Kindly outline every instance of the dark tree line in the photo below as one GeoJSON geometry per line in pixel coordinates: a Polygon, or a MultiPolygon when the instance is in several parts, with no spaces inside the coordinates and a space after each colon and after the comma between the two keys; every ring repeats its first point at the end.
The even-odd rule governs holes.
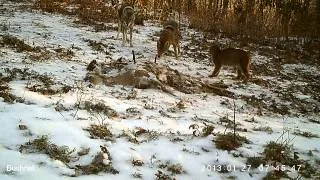
{"type": "MultiPolygon", "coordinates": [[[[162,21],[172,17],[172,14],[179,14],[179,17],[188,17],[191,27],[198,28],[204,31],[215,32],[221,32],[233,36],[257,39],[270,38],[284,38],[294,37],[307,40],[311,39],[320,38],[320,0],[124,0],[125,2],[136,5],[147,15],[146,19],[155,17],[162,21]]],[[[115,11],[111,7],[105,6],[112,0],[36,0],[36,6],[41,9],[50,12],[58,12],[78,15],[81,19],[88,22],[95,21],[113,21],[116,17],[115,11]],[[71,10],[66,7],[71,6],[76,7],[71,10]]]]}
{"type": "Polygon", "coordinates": [[[254,38],[275,37],[279,37],[320,38],[320,0],[162,0],[158,1],[154,0],[153,8],[161,8],[165,10],[180,12],[188,16],[192,26],[207,31],[227,33],[231,35],[237,35],[254,38]]]}

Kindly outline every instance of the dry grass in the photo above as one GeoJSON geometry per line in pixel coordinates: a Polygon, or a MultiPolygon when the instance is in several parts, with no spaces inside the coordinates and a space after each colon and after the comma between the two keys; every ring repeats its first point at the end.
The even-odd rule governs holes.
{"type": "Polygon", "coordinates": [[[53,77],[49,74],[45,73],[46,74],[40,74],[34,71],[29,70],[28,68],[23,69],[15,68],[11,68],[13,69],[6,68],[5,71],[6,74],[4,76],[0,77],[0,92],[1,96],[5,99],[6,102],[10,102],[12,103],[14,101],[23,102],[23,99],[15,96],[15,95],[10,94],[9,89],[5,89],[5,86],[1,85],[9,82],[15,80],[28,80],[28,83],[26,88],[34,92],[39,92],[42,94],[47,95],[51,95],[61,93],[66,93],[72,89],[72,87],[70,86],[55,82],[53,77]],[[56,85],[60,85],[56,87],[54,87],[56,85]]]}
{"type": "MultiPolygon", "coordinates": [[[[164,161],[166,162],[162,162],[157,166],[161,169],[167,170],[166,171],[171,173],[171,175],[184,174],[187,172],[184,170],[182,165],[178,163],[176,164],[173,163],[169,161],[164,161]]],[[[161,178],[163,176],[166,177],[167,177],[167,175],[158,170],[158,172],[161,178]],[[160,172],[162,173],[159,173],[160,172]]]]}
{"type": "Polygon", "coordinates": [[[167,166],[167,171],[171,172],[173,174],[181,174],[186,173],[185,170],[184,170],[182,165],[180,164],[171,164],[167,166]]]}
{"type": "Polygon", "coordinates": [[[85,130],[89,132],[92,139],[93,138],[97,138],[101,139],[110,140],[113,136],[111,132],[108,128],[107,125],[97,125],[91,124],[93,125],[89,125],[91,126],[85,129],[85,130]]]}
{"type": "Polygon", "coordinates": [[[50,158],[57,160],[59,160],[64,163],[69,163],[73,158],[73,156],[71,155],[75,150],[76,149],[71,150],[66,146],[58,146],[54,144],[49,141],[47,136],[42,136],[37,138],[22,145],[20,145],[19,150],[20,152],[29,153],[41,153],[48,154],[50,158]]]}
{"type": "Polygon", "coordinates": [[[34,72],[33,71],[33,75],[30,78],[31,81],[31,79],[34,80],[29,82],[31,83],[29,84],[28,84],[26,88],[34,92],[38,92],[44,95],[46,95],[63,94],[69,92],[72,88],[71,86],[67,85],[60,85],[63,87],[55,87],[58,83],[54,81],[54,77],[49,74],[38,74],[34,72]]]}
{"type": "Polygon", "coordinates": [[[118,174],[119,173],[114,167],[110,165],[106,165],[102,163],[91,163],[93,164],[86,165],[80,166],[82,165],[77,165],[77,171],[81,171],[81,174],[74,175],[77,176],[82,175],[86,175],[97,174],[102,172],[114,174],[118,174]]]}
{"type": "Polygon", "coordinates": [[[40,49],[39,48],[35,48],[25,43],[24,40],[21,40],[14,36],[8,34],[6,35],[0,35],[1,39],[0,40],[0,46],[4,47],[8,47],[13,48],[17,50],[17,52],[22,52],[26,51],[29,52],[36,51],[40,51],[40,49]]]}
{"type": "Polygon", "coordinates": [[[66,7],[68,6],[68,2],[72,2],[71,1],[59,0],[39,0],[35,2],[35,7],[42,10],[46,12],[53,13],[58,13],[56,12],[67,14],[72,12],[70,11],[68,11],[66,7]]]}
{"type": "Polygon", "coordinates": [[[112,158],[109,152],[106,147],[100,145],[101,151],[97,153],[90,164],[86,165],[76,165],[75,170],[75,176],[85,175],[96,174],[103,172],[114,174],[118,174],[120,172],[112,166],[112,158]]]}
{"type": "Polygon", "coordinates": [[[102,114],[110,118],[118,117],[119,115],[116,111],[109,106],[106,105],[101,102],[95,103],[94,103],[90,101],[86,101],[85,100],[83,109],[84,109],[91,113],[92,114],[98,114],[102,115],[102,114]]]}
{"type": "Polygon", "coordinates": [[[94,21],[101,22],[111,22],[117,19],[116,13],[114,9],[113,8],[109,6],[105,6],[105,2],[102,0],[81,0],[77,1],[77,6],[80,8],[75,9],[75,13],[83,22],[87,22],[89,23],[94,21]]]}
{"type": "Polygon", "coordinates": [[[272,161],[274,162],[278,162],[284,164],[288,164],[286,165],[292,164],[292,157],[289,155],[293,155],[291,148],[288,145],[288,144],[274,142],[273,140],[266,145],[263,153],[266,160],[272,161]]]}
{"type": "Polygon", "coordinates": [[[301,131],[298,129],[296,129],[293,134],[295,135],[302,136],[308,138],[318,138],[320,137],[316,134],[310,133],[312,132],[301,131]]]}
{"type": "Polygon", "coordinates": [[[129,142],[136,144],[140,144],[140,142],[137,138],[132,132],[128,131],[124,131],[116,138],[120,138],[122,137],[126,138],[129,142]]]}
{"type": "Polygon", "coordinates": [[[141,160],[136,159],[132,160],[132,165],[135,166],[143,166],[144,164],[145,163],[141,160]]]}
{"type": "Polygon", "coordinates": [[[108,47],[108,45],[101,42],[93,41],[95,40],[86,39],[83,41],[88,42],[88,47],[89,45],[92,49],[92,50],[100,52],[106,52],[106,51],[108,47]]]}
{"type": "Polygon", "coordinates": [[[320,120],[314,119],[309,119],[309,123],[310,122],[317,124],[320,124],[320,120]]]}
{"type": "Polygon", "coordinates": [[[11,104],[12,104],[16,102],[23,103],[24,101],[24,99],[20,97],[18,97],[9,92],[9,90],[1,90],[0,93],[0,97],[1,97],[5,100],[3,101],[11,104]]]}
{"type": "Polygon", "coordinates": [[[159,136],[163,135],[161,132],[150,130],[145,129],[140,127],[136,127],[134,130],[128,131],[124,131],[116,138],[120,138],[122,137],[126,138],[129,142],[136,144],[139,144],[144,142],[148,142],[159,139],[159,136]]]}
{"type": "Polygon", "coordinates": [[[11,103],[18,102],[22,102],[20,103],[24,102],[24,99],[16,96],[10,93],[10,89],[8,83],[9,82],[11,81],[13,77],[8,77],[10,76],[4,77],[1,75],[0,78],[0,98],[1,96],[4,100],[4,102],[11,103]]]}
{"type": "Polygon", "coordinates": [[[228,133],[226,134],[218,134],[215,141],[215,144],[218,149],[226,150],[231,151],[229,150],[234,150],[239,147],[244,143],[249,143],[249,142],[246,137],[241,136],[238,134],[237,133],[235,138],[233,133],[228,133]]]}
{"type": "Polygon", "coordinates": [[[39,52],[33,52],[28,54],[28,58],[33,61],[36,62],[44,62],[49,60],[53,58],[52,57],[55,55],[53,53],[47,50],[43,50],[39,52]]]}
{"type": "Polygon", "coordinates": [[[136,179],[143,179],[143,177],[141,173],[140,172],[136,172],[132,174],[132,177],[136,179]]]}
{"type": "Polygon", "coordinates": [[[287,172],[283,171],[279,170],[281,171],[269,171],[265,177],[263,177],[263,180],[276,180],[284,178],[289,178],[289,176],[285,173],[287,172]]]}
{"type": "Polygon", "coordinates": [[[307,3],[304,1],[298,2],[285,1],[287,2],[268,3],[255,0],[243,2],[235,1],[237,0],[221,1],[209,1],[209,3],[204,3],[200,1],[192,1],[182,0],[180,4],[175,4],[174,8],[181,9],[186,13],[190,21],[191,27],[198,28],[202,30],[217,33],[222,32],[226,35],[230,35],[234,37],[240,36],[246,38],[262,39],[266,36],[273,37],[299,36],[306,37],[319,37],[319,26],[316,22],[319,20],[319,16],[317,16],[319,8],[319,4],[311,3],[307,3]],[[293,15],[289,15],[292,13],[296,13],[293,15]]]}
{"type": "Polygon", "coordinates": [[[90,148],[84,148],[83,146],[80,150],[80,151],[77,152],[78,156],[83,156],[88,154],[90,150],[90,148]]]}
{"type": "Polygon", "coordinates": [[[131,108],[126,109],[126,113],[131,116],[135,116],[142,115],[142,113],[138,108],[134,107],[129,107],[131,108]]]}
{"type": "Polygon", "coordinates": [[[156,176],[155,179],[158,180],[175,180],[175,178],[174,178],[160,170],[158,170],[158,172],[154,175],[156,176]]]}
{"type": "Polygon", "coordinates": [[[273,131],[271,127],[267,126],[261,126],[259,127],[255,127],[251,130],[256,131],[261,131],[265,132],[269,134],[272,134],[273,131]]]}
{"type": "Polygon", "coordinates": [[[43,11],[51,13],[59,13],[69,15],[73,15],[79,18],[79,23],[94,25],[100,24],[98,23],[100,22],[112,22],[116,20],[117,16],[115,11],[111,6],[107,6],[105,5],[105,1],[101,0],[67,0],[69,1],[61,0],[37,0],[34,7],[37,9],[41,9],[43,11]]]}
{"type": "Polygon", "coordinates": [[[249,165],[251,165],[252,168],[256,168],[260,166],[261,165],[265,165],[266,163],[266,162],[263,157],[248,157],[247,160],[246,164],[249,165]]]}
{"type": "MultiPolygon", "coordinates": [[[[278,168],[280,164],[281,165],[285,165],[287,167],[295,167],[296,171],[302,176],[306,178],[311,178],[315,176],[316,176],[316,168],[309,164],[309,162],[299,158],[299,156],[294,156],[295,153],[292,148],[288,143],[279,143],[272,141],[266,145],[264,150],[262,156],[256,157],[248,157],[247,160],[246,164],[251,166],[253,168],[257,168],[261,165],[268,165],[271,167],[278,168]]],[[[288,171],[284,171],[279,168],[279,170],[276,169],[269,172],[268,173],[263,179],[275,179],[286,178],[288,177],[287,172],[288,171]]]]}
{"type": "Polygon", "coordinates": [[[319,172],[318,168],[311,165],[307,162],[303,162],[302,164],[302,168],[300,169],[303,169],[299,172],[303,177],[308,178],[312,178],[316,179],[319,178],[319,172]]]}
{"type": "Polygon", "coordinates": [[[212,125],[208,124],[204,122],[203,121],[203,125],[199,126],[198,124],[191,124],[188,128],[193,130],[193,135],[195,136],[199,136],[206,137],[214,133],[213,132],[213,131],[215,127],[212,125]]]}
{"type": "Polygon", "coordinates": [[[23,124],[19,124],[18,126],[19,130],[27,130],[29,128],[27,126],[23,124]]]}
{"type": "Polygon", "coordinates": [[[61,48],[57,48],[53,50],[55,51],[58,58],[61,59],[66,59],[68,60],[72,58],[73,56],[74,58],[75,53],[70,49],[61,48]]]}

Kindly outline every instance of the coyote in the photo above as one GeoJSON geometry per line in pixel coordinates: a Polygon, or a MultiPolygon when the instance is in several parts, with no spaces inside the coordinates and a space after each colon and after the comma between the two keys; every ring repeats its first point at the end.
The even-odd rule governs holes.
{"type": "Polygon", "coordinates": [[[171,20],[164,23],[164,28],[160,33],[160,37],[158,41],[157,42],[157,54],[155,60],[156,62],[156,59],[161,57],[161,55],[167,51],[168,51],[169,48],[172,44],[174,49],[175,54],[175,58],[178,59],[178,54],[180,54],[180,48],[179,44],[180,38],[180,33],[178,25],[179,24],[172,20],[171,20]]]}
{"type": "Polygon", "coordinates": [[[122,38],[123,44],[124,46],[127,41],[127,32],[129,28],[130,40],[129,42],[131,47],[133,46],[132,43],[132,37],[133,29],[135,18],[135,13],[134,8],[130,5],[126,4],[122,4],[117,7],[118,15],[118,31],[117,38],[119,38],[119,35],[121,31],[122,33],[122,38]]]}
{"type": "Polygon", "coordinates": [[[212,60],[215,66],[214,71],[209,77],[214,77],[218,75],[222,66],[233,66],[237,67],[237,70],[238,74],[237,79],[241,79],[244,75],[246,79],[250,78],[251,74],[249,73],[251,60],[249,53],[241,49],[229,48],[221,50],[218,46],[214,45],[210,48],[211,61],[212,60]]]}

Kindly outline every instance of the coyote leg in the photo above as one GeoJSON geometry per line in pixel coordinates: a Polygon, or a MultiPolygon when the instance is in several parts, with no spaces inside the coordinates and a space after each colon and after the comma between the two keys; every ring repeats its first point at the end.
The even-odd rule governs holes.
{"type": "Polygon", "coordinates": [[[133,46],[132,43],[132,39],[133,27],[131,25],[130,29],[130,33],[129,31],[130,35],[130,46],[132,47],[133,46]]]}
{"type": "Polygon", "coordinates": [[[243,73],[241,69],[238,69],[237,72],[238,75],[237,75],[236,79],[240,80],[243,76],[243,73]]]}
{"type": "Polygon", "coordinates": [[[221,67],[221,66],[222,65],[219,64],[215,65],[215,67],[214,72],[208,77],[215,77],[219,74],[221,67]]]}
{"type": "Polygon", "coordinates": [[[178,60],[178,56],[177,45],[175,44],[172,46],[174,47],[174,51],[176,60],[178,60]]]}
{"type": "Polygon", "coordinates": [[[119,37],[119,35],[121,31],[121,22],[122,21],[118,20],[118,27],[117,40],[119,37]]]}
{"type": "Polygon", "coordinates": [[[125,45],[126,40],[126,36],[125,29],[127,28],[123,27],[122,28],[122,44],[125,45]]]}

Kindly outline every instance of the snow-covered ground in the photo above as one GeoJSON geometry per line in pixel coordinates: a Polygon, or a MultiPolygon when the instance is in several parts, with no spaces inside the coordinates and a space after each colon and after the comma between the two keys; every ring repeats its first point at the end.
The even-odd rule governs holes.
{"type": "MultiPolygon", "coordinates": [[[[161,25],[147,21],[144,26],[134,26],[133,47],[123,46],[121,40],[116,38],[116,24],[106,24],[111,30],[95,32],[92,27],[76,24],[73,17],[45,13],[38,11],[27,11],[8,1],[0,7],[2,11],[0,15],[1,35],[10,35],[22,40],[32,47],[40,46],[48,57],[39,62],[29,58],[39,52],[17,52],[15,48],[5,46],[0,48],[0,78],[9,75],[5,69],[24,69],[35,74],[51,77],[57,87],[70,86],[71,90],[65,93],[55,93],[47,95],[31,91],[29,87],[33,84],[39,84],[38,79],[15,78],[8,83],[11,94],[24,99],[20,102],[8,103],[0,96],[0,179],[67,179],[75,175],[74,165],[88,165],[99,151],[101,145],[107,148],[112,158],[112,166],[120,173],[116,174],[103,173],[77,176],[76,179],[132,179],[134,174],[144,179],[155,179],[158,170],[177,179],[262,179],[268,172],[255,169],[240,171],[245,166],[247,157],[260,156],[268,142],[277,140],[285,132],[289,133],[288,138],[293,148],[292,152],[299,152],[300,158],[307,161],[319,171],[320,163],[320,138],[319,123],[320,115],[309,111],[305,114],[291,107],[291,102],[280,98],[278,93],[293,84],[303,86],[309,84],[296,78],[292,80],[282,80],[277,77],[260,75],[257,71],[255,76],[263,81],[268,82],[270,86],[251,82],[245,83],[232,79],[234,73],[224,68],[216,78],[208,78],[213,69],[207,57],[188,56],[192,52],[207,55],[207,52],[198,52],[197,45],[191,43],[191,36],[201,39],[202,33],[183,27],[182,56],[178,61],[172,56],[165,56],[157,63],[166,64],[182,73],[201,78],[205,81],[215,83],[222,82],[229,86],[228,90],[240,96],[268,99],[265,104],[269,107],[272,98],[275,104],[288,107],[291,113],[282,115],[263,107],[259,108],[241,98],[235,100],[237,126],[244,130],[237,133],[248,138],[249,143],[231,151],[217,149],[214,141],[216,134],[232,131],[221,122],[222,117],[233,119],[233,99],[208,93],[190,94],[176,92],[177,97],[155,89],[137,89],[132,87],[119,85],[113,86],[97,85],[93,87],[83,80],[87,72],[86,67],[91,60],[107,63],[122,57],[127,60],[132,60],[131,50],[135,51],[138,63],[153,61],[156,53],[156,32],[161,31],[161,25]],[[47,134],[50,142],[60,146],[67,146],[76,151],[72,153],[76,158],[67,164],[41,153],[21,153],[18,148],[27,142],[47,134]],[[115,110],[120,116],[104,120],[113,135],[113,140],[93,139],[85,129],[92,124],[99,124],[104,117],[100,117],[82,108],[77,108],[77,104],[87,101],[95,103],[101,102],[115,110]],[[190,125],[197,124],[203,128],[203,122],[214,126],[213,134],[206,137],[194,136],[190,125]],[[137,136],[138,143],[130,142],[128,137],[141,128],[150,132],[155,132],[154,135],[137,136]],[[235,165],[236,169],[224,174],[211,168],[215,165],[235,165]],[[59,47],[74,52],[71,58],[63,58],[55,52],[59,47]],[[182,166],[183,172],[175,174],[166,168],[161,168],[163,164],[182,166]],[[88,40],[99,42],[107,46],[103,51],[96,51],[89,45],[88,40]],[[298,131],[312,133],[315,137],[309,138],[293,134],[298,131]],[[91,148],[87,155],[77,157],[77,153],[82,148],[91,148]],[[271,133],[253,130],[261,127],[270,127],[271,133]],[[131,162],[141,159],[143,166],[136,166],[131,162]],[[182,109],[174,109],[180,101],[186,106],[182,109]],[[126,98],[133,92],[137,93],[135,98],[126,98]],[[26,125],[27,130],[20,130],[18,125],[26,125]],[[138,112],[132,114],[129,110],[134,108],[138,112]],[[57,110],[58,105],[63,106],[63,110],[57,110]]],[[[283,74],[295,77],[300,72],[320,76],[319,68],[298,64],[282,65],[283,74]]],[[[320,105],[319,101],[310,94],[296,92],[293,96],[316,106],[320,105]]],[[[259,65],[273,60],[253,52],[253,62],[259,65]]],[[[297,177],[297,172],[288,173],[292,178],[297,177]]]]}

